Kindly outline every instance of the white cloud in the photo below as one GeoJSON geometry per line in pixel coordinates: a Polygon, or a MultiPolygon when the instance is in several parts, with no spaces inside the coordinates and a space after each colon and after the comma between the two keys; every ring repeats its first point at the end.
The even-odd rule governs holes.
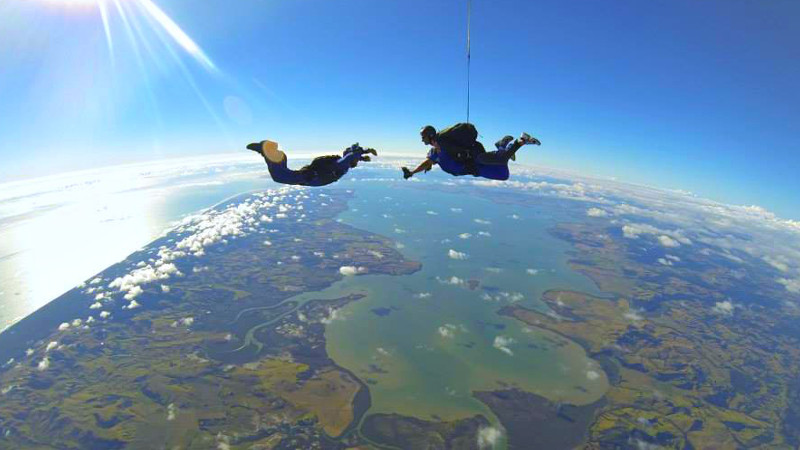
{"type": "Polygon", "coordinates": [[[58,328],[59,331],[63,331],[67,330],[70,326],[70,324],[65,322],[63,323],[61,323],[58,328]]]}
{"type": "Polygon", "coordinates": [[[179,326],[189,327],[194,323],[195,319],[192,317],[185,317],[187,318],[182,318],[173,322],[171,325],[173,328],[177,328],[179,326]]]}
{"type": "Polygon", "coordinates": [[[777,280],[780,284],[784,285],[787,291],[797,294],[800,293],[800,279],[795,279],[781,278],[777,280]]]}
{"type": "Polygon", "coordinates": [[[630,205],[623,203],[624,204],[616,205],[613,209],[615,214],[622,215],[640,215],[646,212],[646,210],[630,205]]]}
{"type": "Polygon", "coordinates": [[[450,208],[451,211],[455,213],[460,213],[464,210],[461,208],[450,208]]]}
{"type": "Polygon", "coordinates": [[[656,228],[649,225],[643,224],[627,224],[622,227],[623,235],[626,238],[633,239],[637,239],[642,234],[656,234],[660,231],[656,228]]]}
{"type": "Polygon", "coordinates": [[[339,270],[340,274],[347,276],[353,276],[359,274],[367,273],[367,269],[365,267],[347,266],[342,266],[339,270]]]}
{"type": "Polygon", "coordinates": [[[461,239],[468,239],[473,236],[469,233],[462,233],[457,236],[461,239]]]}
{"type": "Polygon", "coordinates": [[[536,275],[540,272],[539,271],[538,269],[528,268],[527,270],[526,268],[526,273],[530,275],[536,275]]]}
{"type": "Polygon", "coordinates": [[[490,237],[492,236],[490,232],[483,231],[479,231],[478,234],[478,236],[485,237],[490,237]]]}
{"type": "Polygon", "coordinates": [[[474,222],[481,225],[491,225],[492,222],[488,220],[482,219],[474,219],[474,222]]]}
{"type": "Polygon", "coordinates": [[[599,208],[594,207],[588,209],[586,214],[590,217],[606,217],[609,215],[607,211],[604,210],[599,208]]]}
{"type": "Polygon", "coordinates": [[[176,418],[177,412],[177,408],[174,403],[170,403],[168,406],[167,411],[167,416],[166,420],[168,421],[172,421],[176,418]]]}
{"type": "Polygon", "coordinates": [[[34,350],[32,348],[28,348],[25,353],[26,353],[26,356],[32,356],[34,354],[34,350]]]}
{"type": "Polygon", "coordinates": [[[503,434],[501,430],[497,428],[493,427],[484,427],[479,429],[477,437],[478,445],[479,449],[492,449],[496,447],[500,442],[503,434]]]}
{"type": "Polygon", "coordinates": [[[432,294],[429,292],[420,292],[422,293],[415,294],[414,297],[417,298],[421,299],[430,298],[432,294]]]}
{"type": "Polygon", "coordinates": [[[102,304],[98,302],[96,302],[91,305],[90,304],[90,309],[98,309],[102,308],[102,304]]]}
{"type": "Polygon", "coordinates": [[[624,312],[623,317],[626,319],[633,321],[639,321],[644,319],[641,315],[634,311],[629,311],[625,313],[624,312]]]}
{"type": "Polygon", "coordinates": [[[731,302],[726,300],[722,302],[716,302],[714,307],[712,309],[713,312],[724,315],[731,315],[734,310],[734,306],[731,302]]]}
{"type": "Polygon", "coordinates": [[[376,348],[376,350],[379,354],[380,354],[387,357],[390,356],[391,356],[391,352],[381,347],[376,348]]]}
{"type": "Polygon", "coordinates": [[[658,450],[662,449],[662,447],[655,444],[648,443],[645,441],[638,439],[635,440],[637,450],[658,450]]]}
{"type": "Polygon", "coordinates": [[[670,237],[665,235],[660,235],[658,239],[661,245],[665,247],[679,247],[680,243],[674,239],[670,237]]]}
{"type": "Polygon", "coordinates": [[[160,286],[162,292],[165,293],[169,293],[171,290],[170,286],[161,284],[163,285],[160,286]]]}
{"type": "Polygon", "coordinates": [[[124,295],[124,299],[127,300],[132,300],[143,293],[143,289],[140,286],[136,285],[131,287],[129,291],[124,295]]]}
{"type": "Polygon", "coordinates": [[[344,316],[340,313],[338,309],[331,308],[329,307],[327,312],[327,316],[321,319],[320,323],[327,325],[331,323],[336,320],[344,320],[344,316]]]}
{"type": "Polygon", "coordinates": [[[45,353],[46,353],[54,349],[58,346],[58,342],[56,341],[52,341],[50,342],[49,342],[45,349],[45,353]]]}
{"type": "Polygon", "coordinates": [[[229,437],[220,433],[216,436],[217,442],[217,450],[231,450],[230,441],[229,437]]]}
{"type": "Polygon", "coordinates": [[[124,298],[129,301],[140,295],[143,291],[140,285],[147,284],[159,280],[165,280],[173,276],[178,276],[182,275],[173,263],[160,259],[155,262],[155,267],[150,264],[135,269],[122,277],[118,277],[109,284],[109,288],[117,288],[119,292],[126,292],[124,298]]]}
{"type": "Polygon", "coordinates": [[[502,268],[492,267],[487,267],[483,270],[487,270],[486,271],[494,274],[498,274],[502,272],[503,272],[503,270],[502,268]]]}
{"type": "Polygon", "coordinates": [[[774,257],[769,255],[763,257],[763,260],[773,267],[780,271],[785,273],[789,271],[789,266],[788,266],[786,258],[781,256],[774,257]]]}
{"type": "Polygon", "coordinates": [[[286,187],[279,189],[253,195],[242,202],[231,204],[223,209],[211,209],[185,219],[174,231],[184,236],[175,245],[175,249],[166,251],[183,252],[181,256],[190,255],[197,257],[203,256],[207,248],[219,243],[225,243],[230,239],[245,236],[249,232],[259,231],[256,228],[263,224],[268,224],[273,220],[269,213],[277,207],[278,213],[275,218],[287,218],[292,209],[291,205],[278,205],[278,203],[292,191],[298,192],[303,189],[286,187]]]}
{"type": "Polygon", "coordinates": [[[673,262],[667,259],[663,258],[658,258],[657,261],[659,263],[666,266],[673,266],[673,262]]]}
{"type": "Polygon", "coordinates": [[[586,372],[586,376],[588,380],[593,381],[598,379],[599,377],[600,379],[600,375],[597,371],[593,370],[589,370],[586,372]]]}
{"type": "Polygon", "coordinates": [[[512,338],[504,336],[497,336],[494,340],[493,345],[495,348],[513,357],[513,353],[509,346],[517,342],[512,338]]]}
{"type": "Polygon", "coordinates": [[[452,324],[445,324],[436,329],[439,335],[444,338],[453,338],[455,335],[455,331],[457,330],[457,326],[452,324]]]}
{"type": "Polygon", "coordinates": [[[141,303],[140,305],[136,300],[132,300],[129,304],[123,307],[123,309],[128,309],[130,310],[135,309],[141,307],[141,303]]]}
{"type": "Polygon", "coordinates": [[[682,244],[687,245],[691,245],[692,241],[684,235],[684,231],[679,229],[671,231],[663,230],[648,224],[633,223],[622,226],[623,237],[630,239],[638,239],[642,235],[646,234],[651,235],[657,235],[660,243],[666,247],[676,247],[682,244]]]}
{"type": "Polygon", "coordinates": [[[466,253],[455,251],[457,250],[449,249],[448,254],[449,258],[457,260],[464,260],[468,258],[468,256],[466,253]]]}
{"type": "Polygon", "coordinates": [[[503,291],[493,295],[488,293],[484,293],[481,298],[484,300],[489,301],[497,302],[501,301],[514,302],[518,302],[524,300],[524,295],[518,292],[507,292],[503,291]]]}
{"type": "Polygon", "coordinates": [[[37,368],[40,371],[44,371],[48,369],[50,365],[50,363],[49,358],[45,357],[38,363],[37,368]]]}
{"type": "Polygon", "coordinates": [[[458,286],[466,284],[466,281],[456,276],[451,276],[450,278],[446,278],[444,279],[437,277],[438,281],[443,284],[454,285],[458,286]]]}
{"type": "Polygon", "coordinates": [[[106,311],[101,311],[99,315],[101,318],[106,319],[111,316],[110,312],[106,311]]]}
{"type": "Polygon", "coordinates": [[[425,212],[429,215],[431,215],[435,216],[439,214],[435,212],[436,211],[429,210],[425,212]]]}

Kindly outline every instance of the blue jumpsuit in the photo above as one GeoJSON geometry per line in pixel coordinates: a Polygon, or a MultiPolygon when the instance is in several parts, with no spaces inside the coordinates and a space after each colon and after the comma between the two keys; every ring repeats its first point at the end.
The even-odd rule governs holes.
{"type": "MultiPolygon", "coordinates": [[[[455,176],[470,175],[466,167],[463,163],[453,160],[445,151],[441,150],[431,149],[427,156],[428,159],[438,164],[443,171],[455,176]]],[[[477,173],[475,176],[496,180],[504,181],[509,179],[509,170],[507,164],[495,164],[491,165],[476,163],[477,173]]],[[[497,152],[505,152],[504,149],[497,152]]]]}
{"type": "Polygon", "coordinates": [[[276,163],[266,160],[271,177],[277,183],[293,185],[316,186],[323,186],[337,181],[351,168],[353,161],[359,161],[363,153],[362,151],[354,151],[347,153],[336,162],[334,172],[330,177],[317,177],[309,179],[303,171],[289,169],[287,163],[287,157],[281,163],[276,163]]]}

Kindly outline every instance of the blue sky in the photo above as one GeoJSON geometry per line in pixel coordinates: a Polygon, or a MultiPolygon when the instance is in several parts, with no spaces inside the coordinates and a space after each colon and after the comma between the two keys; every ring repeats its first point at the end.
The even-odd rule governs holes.
{"type": "MultiPolygon", "coordinates": [[[[119,0],[127,25],[111,0],[0,0],[0,181],[104,165],[204,153],[241,152],[248,141],[274,137],[289,151],[331,152],[356,141],[387,151],[425,155],[416,131],[427,122],[441,127],[465,119],[465,1],[265,0],[154,0],[214,64],[213,70],[179,43],[143,6],[147,0],[119,0]],[[98,1],[106,8],[110,40],[105,33],[98,1]]],[[[520,161],[693,192],[726,202],[762,205],[788,218],[800,219],[800,146],[795,135],[800,121],[800,26],[800,3],[794,0],[748,1],[546,1],[473,0],[472,119],[488,144],[506,133],[530,132],[542,139],[543,147],[523,150],[520,161]]]]}

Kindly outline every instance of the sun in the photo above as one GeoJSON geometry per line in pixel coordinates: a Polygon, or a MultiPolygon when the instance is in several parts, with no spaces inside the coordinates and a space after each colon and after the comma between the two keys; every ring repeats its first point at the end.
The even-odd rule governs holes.
{"type": "Polygon", "coordinates": [[[53,5],[57,5],[67,7],[91,7],[96,5],[107,0],[44,0],[45,2],[53,5]]]}

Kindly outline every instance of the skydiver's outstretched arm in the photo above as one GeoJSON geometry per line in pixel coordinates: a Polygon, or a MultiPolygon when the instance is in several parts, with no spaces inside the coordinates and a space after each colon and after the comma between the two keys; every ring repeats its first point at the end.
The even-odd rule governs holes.
{"type": "Polygon", "coordinates": [[[406,167],[402,167],[404,178],[407,179],[420,172],[426,172],[430,170],[435,164],[434,160],[428,159],[424,160],[419,166],[412,171],[406,167]]]}

